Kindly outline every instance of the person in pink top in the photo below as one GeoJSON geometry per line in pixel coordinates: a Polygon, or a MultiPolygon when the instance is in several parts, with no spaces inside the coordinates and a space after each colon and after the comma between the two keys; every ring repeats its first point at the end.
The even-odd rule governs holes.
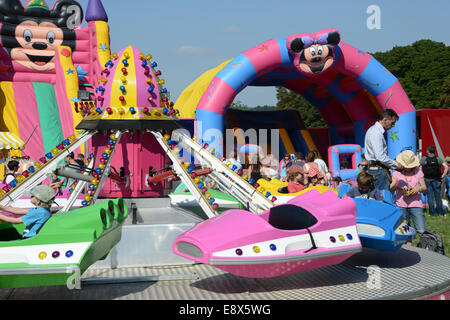
{"type": "Polygon", "coordinates": [[[405,218],[410,225],[410,219],[413,222],[418,234],[420,235],[427,230],[426,229],[424,213],[423,208],[423,204],[420,193],[426,193],[426,187],[424,175],[419,166],[420,164],[419,158],[410,150],[405,150],[397,156],[396,161],[402,165],[404,169],[400,171],[395,171],[392,176],[392,182],[390,185],[390,190],[395,193],[395,204],[402,209],[405,218]]]}

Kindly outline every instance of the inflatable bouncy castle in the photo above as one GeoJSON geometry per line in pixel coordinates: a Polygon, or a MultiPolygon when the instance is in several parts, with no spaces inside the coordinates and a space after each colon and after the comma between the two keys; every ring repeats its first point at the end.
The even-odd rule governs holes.
{"type": "Polygon", "coordinates": [[[78,137],[86,130],[104,131],[82,146],[78,152],[94,156],[96,163],[100,163],[105,149],[111,149],[109,130],[130,130],[134,133],[126,133],[120,144],[113,162],[114,171],[121,179],[107,182],[102,194],[109,197],[124,196],[157,196],[163,193],[164,183],[154,186],[147,185],[146,178],[150,171],[165,166],[166,156],[147,129],[173,129],[175,125],[170,123],[177,115],[169,98],[169,92],[164,86],[166,80],[159,78],[162,74],[151,54],[145,54],[130,45],[117,53],[111,53],[108,17],[100,0],[89,0],[85,14],[80,4],[73,0],[57,0],[50,9],[43,0],[30,0],[23,6],[19,0],[0,0],[1,43],[0,48],[0,110],[2,117],[0,130],[16,135],[21,141],[27,141],[22,153],[32,159],[39,159],[66,138],[73,135],[78,137]],[[88,27],[80,27],[84,17],[88,27]],[[130,157],[137,161],[129,161],[130,157]]]}
{"type": "MultiPolygon", "coordinates": [[[[369,54],[341,41],[343,35],[336,29],[327,29],[312,33],[302,33],[294,34],[285,39],[272,39],[243,52],[235,58],[208,72],[207,77],[200,77],[198,86],[189,86],[190,90],[197,91],[194,98],[197,98],[199,90],[203,90],[200,98],[196,99],[195,108],[189,107],[189,111],[195,109],[196,127],[196,135],[221,151],[221,137],[217,138],[216,132],[223,132],[227,111],[236,96],[248,86],[282,86],[303,95],[321,114],[329,126],[330,145],[347,144],[357,144],[364,147],[364,137],[367,130],[377,119],[382,110],[390,108],[396,111],[400,118],[395,127],[388,132],[388,152],[393,159],[405,146],[416,151],[416,111],[400,84],[397,78],[369,54]],[[209,79],[208,86],[204,85],[205,79],[209,79]]],[[[311,145],[311,135],[307,132],[297,137],[304,139],[303,145],[311,145]]],[[[188,100],[183,95],[175,105],[180,109],[184,107],[181,102],[188,100]]]]}
{"type": "Polygon", "coordinates": [[[91,83],[95,72],[87,57],[96,55],[96,60],[101,60],[97,50],[91,50],[92,36],[97,28],[96,24],[90,24],[88,28],[78,29],[83,17],[83,10],[77,2],[71,0],[57,1],[51,9],[42,1],[30,1],[23,7],[19,0],[0,1],[1,42],[0,55],[0,106],[3,119],[0,130],[14,133],[24,141],[29,140],[23,153],[36,159],[52,149],[66,137],[77,133],[74,129],[83,116],[76,109],[81,107],[79,91],[89,92],[90,87],[82,85],[91,83]]]}

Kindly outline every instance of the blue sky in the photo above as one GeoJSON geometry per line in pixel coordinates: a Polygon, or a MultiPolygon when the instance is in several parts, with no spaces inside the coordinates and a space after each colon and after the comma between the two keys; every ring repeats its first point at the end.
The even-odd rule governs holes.
{"type": "MultiPolygon", "coordinates": [[[[339,29],[343,41],[361,50],[372,52],[389,50],[394,46],[408,45],[420,39],[430,39],[450,45],[450,0],[365,0],[317,1],[283,0],[276,1],[260,0],[167,0],[161,1],[139,0],[102,0],[108,15],[111,31],[111,48],[117,52],[131,44],[143,52],[152,54],[166,81],[166,87],[171,93],[171,100],[176,101],[181,92],[198,77],[208,70],[267,40],[275,38],[286,38],[293,33],[312,32],[331,27],[339,29]],[[370,15],[366,9],[371,5],[379,6],[381,14],[381,29],[368,30],[366,22],[370,15]]],[[[265,88],[249,87],[239,94],[236,99],[250,106],[276,104],[275,88],[269,87],[265,88]]],[[[78,0],[86,12],[88,0],[78,0]]],[[[47,0],[50,7],[56,0],[47,0]]]]}

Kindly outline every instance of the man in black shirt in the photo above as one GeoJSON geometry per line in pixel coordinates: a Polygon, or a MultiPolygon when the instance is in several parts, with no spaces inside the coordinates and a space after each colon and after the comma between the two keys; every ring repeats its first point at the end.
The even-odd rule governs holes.
{"type": "Polygon", "coordinates": [[[441,185],[442,181],[446,176],[448,171],[448,167],[443,159],[435,155],[436,149],[434,145],[430,145],[427,149],[427,156],[421,157],[420,163],[422,166],[426,184],[427,190],[427,200],[429,208],[429,212],[431,216],[435,216],[436,212],[441,216],[445,216],[442,203],[441,192],[441,185]],[[444,172],[441,174],[441,166],[445,167],[444,168],[444,172]],[[435,206],[435,201],[436,203],[436,209],[435,206]]]}

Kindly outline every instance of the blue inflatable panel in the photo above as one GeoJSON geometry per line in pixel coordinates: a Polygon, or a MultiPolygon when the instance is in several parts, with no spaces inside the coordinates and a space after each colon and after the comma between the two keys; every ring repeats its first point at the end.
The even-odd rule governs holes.
{"type": "Polygon", "coordinates": [[[228,84],[238,93],[246,86],[243,82],[243,79],[249,79],[248,81],[249,83],[256,79],[257,73],[253,65],[250,61],[245,55],[241,53],[234,59],[225,66],[216,76],[221,79],[228,84]],[[230,67],[234,65],[239,66],[235,68],[230,67]]]}
{"type": "Polygon", "coordinates": [[[447,176],[446,178],[448,189],[448,195],[450,198],[450,177],[447,176]]]}
{"type": "Polygon", "coordinates": [[[384,92],[397,82],[397,78],[392,74],[372,56],[368,65],[356,80],[359,84],[375,97],[384,92]]]}
{"type": "MultiPolygon", "coordinates": [[[[286,39],[281,39],[277,38],[276,40],[280,49],[281,59],[281,67],[284,68],[292,68],[293,66],[293,58],[292,56],[289,52],[286,45],[286,39]]],[[[296,71],[297,75],[301,75],[301,74],[296,71]]],[[[307,77],[305,76],[302,75],[302,77],[307,77]]]]}
{"type": "Polygon", "coordinates": [[[384,202],[389,203],[387,204],[395,205],[393,198],[393,197],[392,193],[388,190],[380,190],[381,194],[382,192],[384,202]]]}
{"type": "Polygon", "coordinates": [[[407,148],[415,153],[417,143],[416,142],[416,111],[412,111],[407,113],[401,114],[399,115],[399,119],[396,123],[394,127],[387,132],[388,148],[388,153],[391,159],[395,159],[401,152],[407,148]]]}
{"type": "Polygon", "coordinates": [[[400,208],[394,205],[371,199],[354,198],[357,208],[357,217],[356,219],[359,236],[363,247],[387,251],[397,251],[406,241],[412,241],[416,233],[415,229],[407,225],[403,218],[402,212],[400,208]]]}
{"type": "Polygon", "coordinates": [[[343,183],[339,189],[338,193],[338,197],[342,198],[345,194],[351,190],[352,188],[349,184],[345,183],[344,184],[343,183]]]}

